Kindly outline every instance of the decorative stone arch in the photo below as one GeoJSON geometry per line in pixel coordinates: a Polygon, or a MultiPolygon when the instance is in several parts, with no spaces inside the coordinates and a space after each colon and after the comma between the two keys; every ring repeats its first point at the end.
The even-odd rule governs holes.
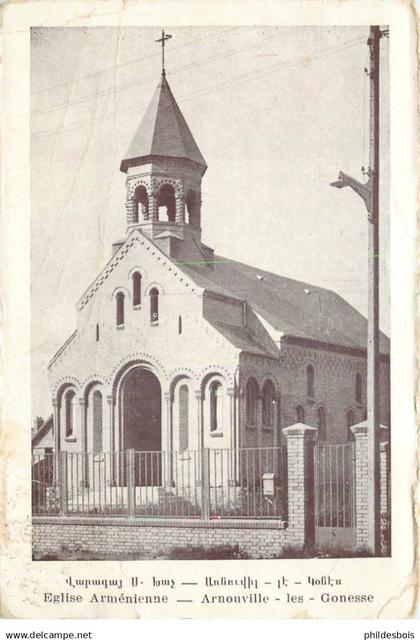
{"type": "Polygon", "coordinates": [[[156,192],[156,199],[157,219],[160,221],[166,221],[161,218],[160,208],[166,207],[167,222],[175,223],[177,216],[177,203],[176,184],[170,180],[162,180],[158,185],[156,192]]]}
{"type": "Polygon", "coordinates": [[[111,295],[111,299],[115,304],[116,324],[117,328],[123,328],[126,320],[126,300],[130,300],[131,296],[130,291],[125,287],[120,286],[115,288],[111,295]]]}
{"type": "Polygon", "coordinates": [[[134,176],[128,180],[127,192],[127,198],[133,198],[135,190],[140,186],[143,186],[146,190],[150,197],[151,189],[150,179],[143,177],[134,176]]]}
{"type": "Polygon", "coordinates": [[[82,386],[80,380],[72,376],[67,376],[58,380],[55,385],[53,389],[53,401],[60,403],[63,394],[66,389],[73,386],[76,390],[78,398],[82,397],[82,386]]]}
{"type": "Polygon", "coordinates": [[[139,201],[136,197],[136,191],[142,188],[144,189],[143,196],[145,196],[143,203],[145,207],[142,212],[142,219],[147,220],[150,216],[150,181],[143,178],[133,177],[127,181],[127,198],[126,202],[127,218],[127,225],[135,224],[142,221],[138,215],[138,207],[139,201]]]}
{"type": "Polygon", "coordinates": [[[217,367],[212,370],[207,372],[201,380],[200,389],[200,395],[203,418],[203,429],[202,438],[205,445],[207,437],[222,433],[227,422],[227,408],[228,384],[225,376],[217,367]]]}
{"type": "Polygon", "coordinates": [[[245,392],[246,383],[250,377],[255,378],[258,383],[259,387],[260,386],[261,378],[261,373],[256,370],[257,369],[251,368],[247,368],[241,372],[240,375],[239,380],[239,384],[240,388],[243,393],[245,392]]]}
{"type": "Polygon", "coordinates": [[[112,292],[110,298],[111,300],[115,300],[118,293],[123,293],[129,300],[131,297],[130,291],[127,287],[123,286],[117,286],[112,292]]]}
{"type": "Polygon", "coordinates": [[[164,292],[162,286],[158,283],[151,282],[147,287],[144,294],[144,297],[147,302],[149,313],[150,325],[157,325],[159,321],[159,317],[161,304],[160,301],[164,292]]]}
{"type": "MultiPolygon", "coordinates": [[[[95,453],[100,453],[106,449],[108,445],[108,439],[105,443],[105,430],[107,423],[107,393],[108,389],[106,381],[100,379],[100,376],[96,375],[87,379],[84,384],[83,407],[83,419],[82,423],[83,433],[83,450],[95,453]],[[100,400],[98,403],[97,393],[100,392],[100,400]]],[[[87,463],[85,471],[88,476],[89,473],[89,466],[87,463]]]]}
{"type": "Polygon", "coordinates": [[[122,359],[113,369],[111,373],[110,380],[111,395],[115,399],[119,383],[123,375],[131,368],[138,366],[144,367],[156,375],[160,382],[162,387],[162,391],[166,391],[168,384],[168,378],[165,369],[157,359],[150,354],[142,352],[137,352],[129,355],[122,359]]]}
{"type": "Polygon", "coordinates": [[[136,272],[140,272],[143,279],[148,279],[148,270],[143,266],[137,265],[133,267],[132,267],[128,273],[127,277],[127,281],[131,284],[133,274],[136,272]]]}
{"type": "Polygon", "coordinates": [[[159,294],[160,295],[164,295],[165,293],[164,287],[159,283],[155,281],[151,281],[153,282],[149,282],[149,283],[145,289],[144,293],[145,297],[150,295],[150,291],[154,288],[158,290],[159,294]]]}
{"type": "Polygon", "coordinates": [[[280,386],[275,376],[271,373],[265,373],[261,375],[259,380],[261,388],[262,389],[266,381],[270,381],[274,386],[275,392],[277,396],[281,393],[280,386]]]}
{"type": "Polygon", "coordinates": [[[133,200],[133,223],[137,224],[137,223],[149,220],[149,197],[147,189],[144,185],[140,184],[134,189],[133,200]]]}
{"type": "Polygon", "coordinates": [[[194,409],[195,397],[194,391],[195,387],[195,381],[194,377],[185,372],[180,372],[171,379],[167,396],[170,408],[170,446],[171,450],[182,452],[190,448],[194,429],[196,424],[194,409]]]}
{"type": "Polygon", "coordinates": [[[169,383],[168,391],[172,400],[173,394],[175,389],[179,382],[183,380],[188,380],[192,384],[196,385],[197,380],[194,373],[191,369],[185,368],[177,369],[168,375],[169,383]]]}
{"type": "MultiPolygon", "coordinates": [[[[163,412],[164,408],[164,389],[162,383],[165,379],[161,371],[148,359],[135,357],[122,362],[116,370],[112,382],[112,404],[116,408],[112,410],[112,419],[111,438],[114,450],[125,451],[132,449],[136,451],[160,451],[162,446],[163,433],[166,423],[163,412]]],[[[155,471],[150,474],[140,459],[136,458],[134,466],[134,476],[135,485],[161,485],[162,468],[158,457],[155,471]]],[[[127,466],[121,465],[117,473],[120,482],[127,483],[127,466]]]]}
{"type": "Polygon", "coordinates": [[[53,400],[54,410],[55,446],[57,451],[61,450],[61,445],[62,441],[75,441],[78,433],[79,417],[78,405],[81,398],[81,386],[79,381],[75,378],[69,376],[57,382],[53,400]],[[71,434],[68,429],[69,416],[67,395],[72,392],[71,409],[71,434]]]}
{"type": "Polygon", "coordinates": [[[87,400],[88,396],[94,386],[101,386],[103,390],[105,397],[107,394],[109,389],[108,384],[108,380],[102,377],[98,374],[93,374],[95,375],[90,376],[83,381],[82,388],[83,395],[82,396],[85,401],[87,400]]]}
{"type": "Polygon", "coordinates": [[[147,278],[146,272],[141,268],[136,266],[131,269],[128,274],[128,279],[130,288],[132,295],[132,306],[136,309],[141,307],[142,301],[144,291],[143,291],[145,278],[147,278]]]}
{"type": "Polygon", "coordinates": [[[217,365],[211,365],[203,369],[196,377],[200,382],[199,391],[203,394],[206,385],[209,379],[213,376],[220,376],[225,382],[228,387],[234,387],[234,377],[225,367],[217,365]]]}

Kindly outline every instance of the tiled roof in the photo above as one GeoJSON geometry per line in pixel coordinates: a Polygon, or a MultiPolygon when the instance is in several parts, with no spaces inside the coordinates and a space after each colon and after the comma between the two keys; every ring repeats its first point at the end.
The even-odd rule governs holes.
{"type": "Polygon", "coordinates": [[[203,172],[206,168],[206,163],[181,112],[168,84],[166,77],[162,76],[147,110],[121,165],[121,171],[127,172],[129,166],[136,164],[140,159],[152,156],[163,156],[190,160],[202,166],[203,172]]]}
{"type": "MultiPolygon", "coordinates": [[[[246,300],[254,310],[267,320],[274,328],[286,335],[336,346],[365,350],[367,346],[367,319],[340,296],[333,291],[285,277],[215,255],[212,266],[178,263],[178,266],[200,286],[208,290],[246,300]]],[[[381,333],[380,340],[381,353],[389,354],[389,338],[381,333]]]]}

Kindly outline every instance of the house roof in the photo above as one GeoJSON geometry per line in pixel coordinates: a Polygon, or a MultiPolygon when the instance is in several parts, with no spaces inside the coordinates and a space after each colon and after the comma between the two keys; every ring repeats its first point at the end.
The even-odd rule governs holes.
{"type": "Polygon", "coordinates": [[[207,167],[206,163],[197,145],[182,113],[172,93],[166,77],[162,75],[151,101],[129,148],[121,164],[121,171],[126,172],[131,165],[138,164],[140,160],[154,156],[163,156],[189,160],[201,166],[204,172],[207,167]]]}
{"type": "MultiPolygon", "coordinates": [[[[188,264],[178,263],[178,266],[200,286],[207,290],[245,300],[278,331],[285,335],[325,344],[362,350],[367,350],[367,319],[340,296],[333,291],[295,280],[215,255],[211,266],[199,264],[188,264]]],[[[381,333],[380,340],[381,353],[389,355],[389,338],[381,333]]]]}
{"type": "Polygon", "coordinates": [[[53,417],[51,414],[45,421],[38,431],[35,432],[32,436],[32,449],[38,446],[41,442],[49,433],[53,428],[53,417]]]}

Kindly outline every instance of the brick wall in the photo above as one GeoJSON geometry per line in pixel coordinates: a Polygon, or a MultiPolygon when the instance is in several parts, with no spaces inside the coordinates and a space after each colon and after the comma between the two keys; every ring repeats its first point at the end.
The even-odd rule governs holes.
{"type": "Polygon", "coordinates": [[[111,559],[119,554],[138,553],[140,557],[147,554],[158,555],[166,553],[175,547],[198,546],[238,545],[241,551],[255,558],[262,557],[272,557],[280,553],[281,549],[288,544],[287,530],[278,522],[270,524],[255,523],[213,522],[169,521],[157,524],[151,521],[126,520],[107,518],[90,519],[82,518],[55,518],[37,517],[33,519],[32,538],[34,556],[38,557],[45,553],[51,555],[58,554],[65,549],[89,552],[108,552],[111,559]]]}
{"type": "MultiPolygon", "coordinates": [[[[366,419],[367,402],[366,395],[366,357],[336,352],[331,350],[284,343],[281,347],[281,358],[277,359],[248,354],[241,354],[240,359],[241,380],[244,388],[247,379],[251,376],[256,379],[260,391],[265,380],[270,377],[275,383],[280,396],[280,410],[279,429],[295,424],[298,419],[296,409],[299,404],[304,408],[304,423],[313,427],[319,427],[318,411],[321,407],[325,411],[326,425],[326,436],[329,443],[346,443],[349,438],[347,419],[347,411],[352,410],[355,425],[366,419]],[[310,364],[315,369],[314,396],[308,397],[307,392],[306,367],[310,364]],[[356,402],[355,383],[357,373],[362,374],[362,402],[356,402]]],[[[390,417],[389,412],[389,364],[382,362],[380,368],[381,403],[380,412],[381,424],[389,426],[390,417]]],[[[258,437],[247,432],[243,424],[244,446],[257,446],[254,441],[258,437]]]]}

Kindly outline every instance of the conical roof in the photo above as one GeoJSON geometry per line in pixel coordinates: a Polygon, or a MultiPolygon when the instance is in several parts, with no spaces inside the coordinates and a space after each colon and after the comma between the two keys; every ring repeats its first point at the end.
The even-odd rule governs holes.
{"type": "Polygon", "coordinates": [[[153,156],[165,156],[173,158],[186,159],[196,163],[202,167],[203,174],[207,166],[205,161],[181,112],[164,74],[161,79],[131,144],[121,164],[121,171],[127,172],[128,167],[139,163],[139,160],[153,156]]]}

